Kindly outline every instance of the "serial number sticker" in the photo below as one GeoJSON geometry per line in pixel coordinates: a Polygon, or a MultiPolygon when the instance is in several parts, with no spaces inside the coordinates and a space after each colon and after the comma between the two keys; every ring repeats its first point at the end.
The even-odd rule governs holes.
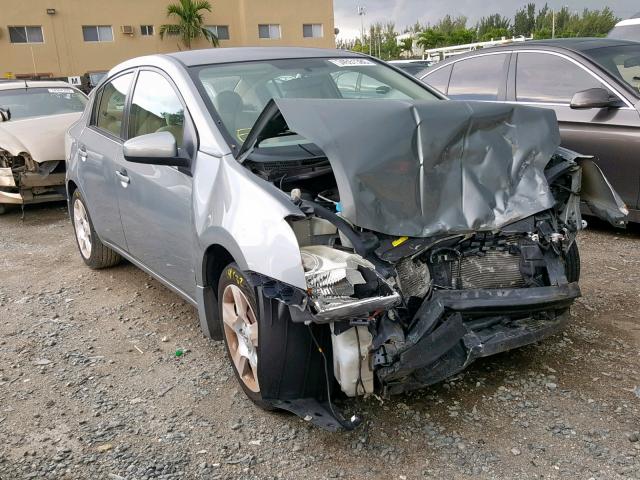
{"type": "Polygon", "coordinates": [[[50,93],[56,93],[69,94],[74,93],[74,90],[70,88],[49,88],[48,91],[50,93]]]}
{"type": "Polygon", "coordinates": [[[338,59],[329,59],[328,61],[334,64],[339,67],[360,66],[374,66],[377,64],[369,59],[361,58],[342,58],[338,59]]]}

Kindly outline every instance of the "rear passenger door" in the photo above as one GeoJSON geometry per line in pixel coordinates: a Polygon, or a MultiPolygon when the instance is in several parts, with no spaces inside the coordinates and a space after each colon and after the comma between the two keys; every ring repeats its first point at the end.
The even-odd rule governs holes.
{"type": "Polygon", "coordinates": [[[612,90],[608,80],[591,71],[577,61],[561,54],[541,51],[518,52],[511,68],[510,85],[510,100],[523,104],[551,109],[555,111],[559,123],[563,146],[584,154],[595,155],[598,164],[621,197],[631,208],[638,208],[638,188],[640,176],[640,163],[635,155],[629,155],[630,146],[640,142],[640,118],[637,111],[630,107],[576,110],[570,108],[571,99],[575,93],[586,89],[599,87],[604,88],[620,98],[623,106],[624,100],[612,90]]]}
{"type": "Polygon", "coordinates": [[[80,190],[84,198],[95,229],[102,241],[126,250],[126,243],[120,218],[116,187],[115,165],[123,160],[122,149],[124,135],[122,122],[127,98],[132,82],[134,73],[128,72],[108,81],[96,94],[89,124],[82,132],[78,144],[78,178],[80,190]]]}
{"type": "MultiPolygon", "coordinates": [[[[483,54],[459,60],[453,64],[446,93],[449,98],[453,100],[505,101],[506,97],[506,81],[510,56],[510,52],[483,54]]],[[[429,76],[424,79],[429,84],[429,76]]]]}
{"type": "MultiPolygon", "coordinates": [[[[117,188],[122,221],[130,253],[133,257],[191,299],[195,298],[195,276],[193,256],[194,241],[192,207],[192,177],[189,169],[161,165],[152,165],[129,162],[122,157],[117,166],[120,181],[117,188]]],[[[175,137],[180,156],[186,154],[193,158],[197,149],[195,130],[186,110],[185,104],[167,75],[157,70],[146,69],[139,72],[131,98],[127,123],[127,138],[163,131],[169,132],[175,137]]]]}

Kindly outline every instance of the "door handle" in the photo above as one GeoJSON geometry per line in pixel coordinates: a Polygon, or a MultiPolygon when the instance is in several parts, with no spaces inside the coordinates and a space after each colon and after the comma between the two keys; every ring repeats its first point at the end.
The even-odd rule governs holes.
{"type": "Polygon", "coordinates": [[[80,146],[78,150],[78,154],[82,162],[86,161],[88,154],[85,147],[84,146],[80,146]]]}
{"type": "Polygon", "coordinates": [[[122,187],[125,188],[130,184],[130,179],[125,169],[120,169],[122,170],[116,170],[115,173],[121,183],[122,187]]]}

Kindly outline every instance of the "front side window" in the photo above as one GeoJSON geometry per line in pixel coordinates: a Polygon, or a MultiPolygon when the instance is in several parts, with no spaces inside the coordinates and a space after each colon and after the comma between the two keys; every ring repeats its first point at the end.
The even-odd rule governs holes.
{"type": "Polygon", "coordinates": [[[150,36],[154,35],[154,26],[152,25],[141,25],[140,28],[142,37],[143,36],[150,36]]]}
{"type": "Polygon", "coordinates": [[[610,47],[596,48],[584,53],[605,69],[613,76],[631,86],[636,94],[640,94],[640,43],[632,45],[622,45],[610,47]]]}
{"type": "Polygon", "coordinates": [[[8,26],[10,42],[13,43],[44,43],[42,28],[41,26],[8,26]]]}
{"type": "Polygon", "coordinates": [[[11,110],[11,116],[12,120],[16,120],[33,117],[53,115],[83,111],[87,101],[85,96],[74,88],[66,87],[32,87],[7,90],[0,90],[0,108],[11,110]]]}
{"type": "Polygon", "coordinates": [[[229,29],[229,25],[211,25],[204,27],[216,36],[220,40],[230,40],[229,29]]]}
{"type": "Polygon", "coordinates": [[[448,96],[453,99],[464,100],[473,100],[494,101],[498,100],[500,86],[504,81],[503,75],[505,62],[509,55],[506,54],[498,54],[496,55],[485,55],[459,61],[454,64],[448,87],[448,96]]]}
{"type": "Polygon", "coordinates": [[[83,34],[83,38],[85,42],[109,42],[113,41],[113,32],[111,26],[103,25],[99,25],[97,26],[83,26],[82,29],[83,34]]]}
{"type": "Polygon", "coordinates": [[[157,132],[169,132],[175,137],[178,147],[182,147],[184,128],[184,108],[181,102],[170,83],[159,73],[151,71],[141,71],[138,77],[131,102],[129,121],[129,138],[157,132]]]}
{"type": "Polygon", "coordinates": [[[235,142],[242,143],[263,109],[272,98],[366,99],[393,99],[438,100],[426,87],[392,68],[367,58],[357,57],[338,58],[309,58],[250,62],[192,67],[195,76],[201,84],[201,92],[207,97],[213,110],[235,142]]]}
{"type": "Polygon", "coordinates": [[[303,24],[303,38],[323,38],[323,24],[303,24]]]}
{"type": "Polygon", "coordinates": [[[586,71],[567,59],[556,55],[541,53],[519,53],[517,58],[516,75],[516,100],[521,102],[538,103],[550,103],[569,104],[574,94],[583,90],[603,86],[600,82],[586,71]]]}
{"type": "Polygon", "coordinates": [[[129,91],[133,76],[133,73],[128,73],[108,82],[97,96],[98,102],[97,109],[93,124],[99,128],[117,137],[121,138],[121,129],[126,101],[126,97],[129,91]]]}
{"type": "Polygon", "coordinates": [[[281,38],[281,29],[279,24],[260,24],[258,27],[259,39],[277,39],[281,38]]]}
{"type": "Polygon", "coordinates": [[[422,80],[438,90],[446,94],[448,87],[452,69],[452,65],[447,65],[422,78],[422,80]]]}

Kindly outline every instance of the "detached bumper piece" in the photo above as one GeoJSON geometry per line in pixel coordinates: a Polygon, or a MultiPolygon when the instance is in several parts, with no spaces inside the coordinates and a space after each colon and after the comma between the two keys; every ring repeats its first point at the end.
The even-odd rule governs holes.
{"type": "Polygon", "coordinates": [[[425,301],[414,317],[412,327],[403,342],[392,342],[381,345],[374,358],[374,364],[378,366],[376,373],[383,387],[383,395],[397,394],[437,383],[459,372],[477,359],[533,343],[563,330],[569,319],[568,306],[581,294],[577,282],[559,286],[531,288],[483,290],[437,291],[431,299],[425,301]]]}

